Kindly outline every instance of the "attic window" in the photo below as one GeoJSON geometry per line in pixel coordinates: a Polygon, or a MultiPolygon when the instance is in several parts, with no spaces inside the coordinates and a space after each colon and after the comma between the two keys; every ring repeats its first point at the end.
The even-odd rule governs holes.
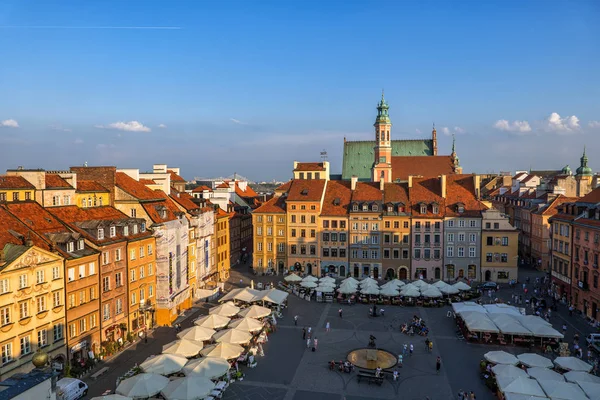
{"type": "Polygon", "coordinates": [[[129,234],[129,228],[128,226],[124,226],[123,233],[124,236],[128,236],[129,234]]]}
{"type": "Polygon", "coordinates": [[[145,222],[142,222],[141,225],[141,232],[145,232],[146,230],[146,226],[145,222]]]}
{"type": "Polygon", "coordinates": [[[335,198],[333,202],[333,203],[335,206],[339,206],[341,201],[340,202],[340,198],[335,198]]]}
{"type": "Polygon", "coordinates": [[[372,211],[378,211],[378,206],[377,204],[373,204],[372,207],[372,211]]]}
{"type": "Polygon", "coordinates": [[[167,217],[167,211],[166,209],[162,209],[160,212],[160,214],[161,218],[166,219],[167,217]]]}
{"type": "Polygon", "coordinates": [[[304,189],[301,191],[301,195],[306,195],[304,196],[308,195],[308,189],[304,189]]]}
{"type": "Polygon", "coordinates": [[[134,235],[138,233],[138,228],[137,224],[134,224],[133,227],[133,233],[134,235]]]}
{"type": "Polygon", "coordinates": [[[405,210],[404,206],[400,205],[399,207],[398,205],[398,212],[399,212],[403,213],[405,210]]]}
{"type": "Polygon", "coordinates": [[[362,211],[368,211],[368,206],[367,204],[363,204],[362,209],[362,211]]]}
{"type": "Polygon", "coordinates": [[[109,235],[111,238],[115,236],[116,236],[116,227],[112,226],[111,226],[109,231],[109,235]]]}
{"type": "Polygon", "coordinates": [[[458,204],[457,207],[457,212],[459,213],[463,213],[464,211],[464,205],[462,204],[458,204]]]}
{"type": "Polygon", "coordinates": [[[79,239],[78,242],[78,250],[83,250],[85,245],[84,239],[79,239]]]}
{"type": "Polygon", "coordinates": [[[434,214],[438,214],[439,212],[439,206],[437,205],[433,205],[432,207],[432,211],[434,214]]]}
{"type": "Polygon", "coordinates": [[[67,245],[67,252],[73,252],[74,250],[74,242],[68,242],[67,245]]]}
{"type": "Polygon", "coordinates": [[[427,209],[426,205],[422,205],[424,204],[420,205],[420,213],[422,214],[426,214],[427,210],[427,209]]]}
{"type": "Polygon", "coordinates": [[[358,206],[359,205],[355,204],[353,206],[353,211],[358,211],[358,206]]]}
{"type": "Polygon", "coordinates": [[[105,229],[102,228],[98,229],[97,236],[98,240],[100,240],[104,239],[104,230],[105,229]]]}
{"type": "Polygon", "coordinates": [[[387,210],[388,212],[392,212],[393,210],[393,206],[389,205],[387,208],[387,210]]]}

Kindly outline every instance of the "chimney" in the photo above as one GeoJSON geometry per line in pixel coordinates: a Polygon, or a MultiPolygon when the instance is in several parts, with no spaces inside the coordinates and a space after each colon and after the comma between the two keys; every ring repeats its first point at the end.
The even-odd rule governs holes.
{"type": "Polygon", "coordinates": [[[440,179],[441,183],[441,197],[446,199],[447,189],[446,175],[441,175],[440,179]]]}
{"type": "Polygon", "coordinates": [[[408,176],[408,187],[411,188],[412,186],[412,176],[408,176]]]}
{"type": "Polygon", "coordinates": [[[477,174],[475,174],[473,175],[474,179],[475,193],[477,200],[480,200],[481,181],[481,176],[477,174]]]}
{"type": "Polygon", "coordinates": [[[359,178],[355,175],[354,174],[351,178],[351,189],[352,191],[356,190],[356,186],[358,179],[359,178]]]}
{"type": "Polygon", "coordinates": [[[380,180],[379,183],[380,191],[384,191],[385,180],[384,182],[384,180],[380,180]]]}

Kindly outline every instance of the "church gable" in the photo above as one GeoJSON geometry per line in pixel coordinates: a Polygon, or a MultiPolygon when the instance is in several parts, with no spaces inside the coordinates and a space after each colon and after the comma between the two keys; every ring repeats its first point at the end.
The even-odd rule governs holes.
{"type": "Polygon", "coordinates": [[[1,269],[4,272],[9,272],[21,269],[36,267],[45,264],[62,261],[61,257],[53,253],[46,251],[34,246],[30,247],[25,246],[8,244],[4,247],[4,252],[6,259],[10,264],[1,269]]]}

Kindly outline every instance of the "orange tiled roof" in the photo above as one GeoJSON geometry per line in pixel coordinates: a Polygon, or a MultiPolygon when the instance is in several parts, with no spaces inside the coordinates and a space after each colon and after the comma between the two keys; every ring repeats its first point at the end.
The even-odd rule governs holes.
{"type": "Polygon", "coordinates": [[[122,172],[116,172],[116,186],[118,187],[139,200],[154,200],[162,198],[157,196],[156,192],[152,190],[147,187],[142,183],[137,181],[126,174],[122,172]]]}
{"type": "Polygon", "coordinates": [[[574,202],[578,200],[577,198],[573,198],[560,195],[550,202],[550,204],[538,213],[545,216],[552,216],[557,214],[559,206],[565,203],[574,202]]]}
{"type": "Polygon", "coordinates": [[[177,203],[182,207],[188,211],[197,210],[201,207],[192,201],[193,197],[185,192],[179,192],[171,187],[171,191],[170,195],[171,199],[177,203]]]}
{"type": "Polygon", "coordinates": [[[162,199],[162,201],[148,202],[141,203],[144,209],[152,220],[153,222],[158,224],[170,221],[175,220],[181,211],[169,196],[168,196],[161,190],[154,190],[155,198],[162,199]],[[160,211],[165,209],[166,213],[164,217],[163,217],[160,211]]]}
{"type": "Polygon", "coordinates": [[[294,171],[324,171],[326,170],[323,163],[311,162],[298,162],[294,171]]]}
{"type": "Polygon", "coordinates": [[[454,173],[452,160],[451,156],[393,156],[391,161],[392,169],[392,180],[407,180],[409,176],[420,176],[427,178],[436,177],[440,175],[449,175],[454,173]]]}
{"type": "Polygon", "coordinates": [[[407,206],[409,205],[409,201],[408,188],[407,183],[386,183],[384,189],[383,199],[384,203],[402,203],[407,206]]]}
{"type": "Polygon", "coordinates": [[[95,181],[83,180],[77,180],[77,191],[80,192],[100,192],[107,193],[110,191],[109,190],[102,186],[102,185],[95,181]]]}
{"type": "Polygon", "coordinates": [[[229,188],[229,184],[227,182],[223,182],[217,186],[215,187],[218,188],[229,188]]]}
{"type": "Polygon", "coordinates": [[[362,202],[383,201],[383,194],[379,187],[379,183],[367,182],[357,182],[355,190],[352,193],[351,202],[362,202]]]}
{"type": "Polygon", "coordinates": [[[293,180],[288,195],[288,201],[319,201],[321,198],[326,184],[326,180],[293,180]]]}
{"type": "Polygon", "coordinates": [[[412,186],[409,190],[409,196],[413,217],[421,218],[434,217],[440,218],[444,216],[445,206],[445,200],[441,195],[441,182],[439,178],[412,178],[412,186]],[[433,203],[437,203],[439,207],[439,214],[433,214],[431,204],[433,203]],[[420,213],[420,204],[423,203],[427,205],[427,211],[424,215],[420,213]]]}
{"type": "Polygon", "coordinates": [[[445,216],[472,216],[474,217],[481,216],[481,211],[485,209],[481,202],[477,200],[473,175],[465,175],[450,175],[446,177],[446,192],[447,192],[445,201],[446,207],[445,216]],[[458,214],[457,206],[461,202],[464,206],[464,212],[458,214]]]}
{"type": "Polygon", "coordinates": [[[154,180],[145,178],[140,178],[138,182],[143,184],[146,185],[154,185],[157,183],[154,180]]]}
{"type": "Polygon", "coordinates": [[[290,188],[293,181],[294,180],[291,180],[281,185],[275,189],[275,192],[280,193],[284,193],[288,191],[289,191],[290,188]]]}
{"type": "Polygon", "coordinates": [[[207,191],[212,192],[213,190],[207,186],[203,185],[200,185],[192,190],[192,192],[196,193],[199,192],[207,191]]]}
{"type": "Polygon", "coordinates": [[[5,207],[0,206],[0,226],[3,226],[0,230],[0,249],[3,249],[6,244],[24,245],[24,239],[30,237],[34,245],[45,250],[50,250],[49,242],[44,239],[39,235],[30,229],[22,222],[8,211],[5,207]]]}
{"type": "Polygon", "coordinates": [[[170,178],[171,182],[181,182],[185,183],[186,181],[186,180],[172,170],[168,170],[166,171],[170,173],[170,178]]]}
{"type": "Polygon", "coordinates": [[[24,178],[20,176],[7,176],[3,175],[5,176],[0,176],[0,189],[35,189],[35,186],[29,182],[24,178]]]}
{"type": "Polygon", "coordinates": [[[73,187],[57,174],[50,174],[46,173],[45,176],[45,183],[46,189],[73,189],[73,187]]]}
{"type": "Polygon", "coordinates": [[[258,197],[258,195],[247,183],[246,188],[243,192],[236,181],[235,186],[236,194],[241,197],[246,198],[251,198],[258,197]]]}
{"type": "Polygon", "coordinates": [[[499,194],[501,187],[499,187],[495,189],[488,193],[488,196],[495,196],[499,194]]]}
{"type": "Polygon", "coordinates": [[[340,216],[347,215],[352,196],[351,185],[349,181],[329,181],[327,184],[325,195],[321,212],[321,215],[334,216],[340,216]]]}
{"type": "Polygon", "coordinates": [[[9,203],[5,205],[9,211],[29,227],[39,233],[44,233],[64,231],[68,229],[64,225],[43,207],[35,201],[28,201],[26,202],[9,203]]]}
{"type": "Polygon", "coordinates": [[[285,198],[281,197],[274,197],[269,200],[253,211],[253,213],[285,213],[286,210],[285,205],[285,198]]]}
{"type": "Polygon", "coordinates": [[[597,187],[597,188],[593,190],[583,197],[578,200],[578,202],[585,203],[594,203],[592,204],[600,203],[600,187],[597,187]]]}

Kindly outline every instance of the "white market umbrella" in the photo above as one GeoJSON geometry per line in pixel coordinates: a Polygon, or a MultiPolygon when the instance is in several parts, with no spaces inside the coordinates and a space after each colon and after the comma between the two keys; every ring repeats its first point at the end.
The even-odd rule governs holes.
{"type": "Polygon", "coordinates": [[[548,380],[565,381],[564,376],[557,372],[551,369],[540,367],[532,367],[527,369],[527,374],[531,377],[539,381],[542,380],[548,380]]]}
{"type": "Polygon", "coordinates": [[[352,285],[346,286],[342,285],[338,290],[340,293],[345,294],[352,294],[357,292],[359,288],[355,287],[351,286],[352,285]]]}
{"type": "Polygon", "coordinates": [[[147,359],[142,363],[140,364],[140,368],[147,373],[153,373],[163,375],[168,375],[179,372],[188,361],[186,357],[175,354],[160,354],[162,355],[153,356],[147,359]]]}
{"type": "Polygon", "coordinates": [[[600,384],[591,382],[578,382],[578,384],[588,397],[590,399],[600,399],[600,384]]]}
{"type": "Polygon", "coordinates": [[[213,337],[216,342],[221,343],[221,342],[235,344],[247,344],[252,338],[252,334],[247,331],[231,328],[217,332],[213,337]]]}
{"type": "Polygon", "coordinates": [[[266,317],[271,314],[272,311],[269,308],[257,305],[253,305],[249,307],[242,310],[238,313],[238,316],[258,319],[266,317]]]}
{"type": "Polygon", "coordinates": [[[517,356],[517,357],[521,363],[528,367],[552,368],[554,365],[551,360],[538,354],[534,353],[525,353],[517,356]]]}
{"type": "Polygon", "coordinates": [[[214,379],[225,375],[230,368],[229,362],[225,358],[207,357],[202,358],[190,361],[183,369],[183,373],[187,376],[196,377],[204,377],[210,379],[214,379]]]}
{"type": "Polygon", "coordinates": [[[436,282],[431,285],[434,286],[439,289],[443,287],[451,286],[449,284],[444,281],[440,280],[436,282]]]}
{"type": "Polygon", "coordinates": [[[228,343],[218,343],[218,344],[205,347],[200,353],[203,357],[211,357],[224,358],[228,360],[237,358],[244,352],[244,348],[240,345],[228,343]]]}
{"type": "Polygon", "coordinates": [[[391,286],[387,286],[389,287],[382,287],[380,290],[380,294],[386,297],[393,297],[398,296],[400,295],[399,291],[391,286]]]}
{"type": "Polygon", "coordinates": [[[315,282],[309,281],[304,281],[300,283],[301,286],[305,288],[314,288],[318,286],[319,285],[315,282]]]}
{"type": "Polygon", "coordinates": [[[329,282],[335,284],[335,278],[334,278],[327,276],[319,279],[319,284],[323,284],[323,282],[329,282]]]}
{"type": "Polygon", "coordinates": [[[398,279],[394,279],[389,281],[383,285],[381,286],[388,286],[392,287],[399,288],[407,284],[404,283],[404,282],[398,279]]]}
{"type": "Polygon", "coordinates": [[[292,274],[289,275],[285,277],[284,278],[285,281],[288,282],[294,283],[302,281],[302,278],[297,275],[292,273],[292,274]]]}
{"type": "Polygon", "coordinates": [[[212,329],[196,325],[189,328],[185,329],[177,334],[178,339],[183,339],[201,342],[210,340],[216,331],[212,329]]]}
{"type": "Polygon", "coordinates": [[[108,394],[110,395],[106,395],[94,397],[90,400],[132,400],[132,398],[127,396],[123,396],[118,394],[108,394]]]}
{"type": "Polygon", "coordinates": [[[375,279],[368,277],[359,282],[359,284],[362,288],[363,285],[372,284],[377,284],[377,281],[375,279]]]}
{"type": "Polygon", "coordinates": [[[589,373],[580,371],[568,371],[563,376],[567,381],[576,383],[585,382],[600,383],[600,377],[598,377],[589,373]]]}
{"type": "Polygon", "coordinates": [[[414,297],[412,298],[420,297],[421,294],[419,289],[416,287],[412,285],[407,285],[401,289],[400,294],[401,296],[408,297],[414,297]]]}
{"type": "Polygon", "coordinates": [[[336,283],[334,282],[328,281],[318,282],[318,286],[325,286],[336,287],[336,283]]]}
{"type": "Polygon", "coordinates": [[[200,351],[203,347],[203,343],[189,340],[183,340],[179,339],[181,340],[176,340],[163,346],[162,353],[165,354],[175,354],[190,358],[196,356],[200,351]]]}
{"type": "Polygon", "coordinates": [[[166,400],[198,400],[203,399],[209,395],[215,387],[215,383],[207,378],[201,377],[186,377],[171,381],[161,392],[161,393],[166,400]]]}
{"type": "Polygon", "coordinates": [[[320,292],[326,293],[330,293],[334,292],[335,288],[331,286],[319,286],[315,288],[315,291],[320,292]]]}
{"type": "Polygon", "coordinates": [[[539,384],[536,380],[524,377],[520,377],[513,380],[508,380],[500,378],[501,379],[497,379],[498,387],[502,393],[513,393],[544,398],[545,394],[539,384]]]}
{"type": "Polygon", "coordinates": [[[355,289],[359,287],[358,283],[353,282],[349,281],[345,282],[342,282],[342,285],[341,283],[340,288],[346,287],[355,288],[355,289]]]}
{"type": "Polygon", "coordinates": [[[580,388],[578,384],[563,381],[543,380],[539,380],[538,382],[548,397],[552,399],[577,400],[589,400],[584,391],[580,388]]]}
{"type": "Polygon", "coordinates": [[[318,280],[319,279],[311,275],[308,275],[302,279],[302,282],[317,282],[318,280]]]}
{"type": "Polygon", "coordinates": [[[211,314],[203,317],[201,317],[194,321],[195,325],[211,329],[217,329],[224,328],[230,322],[230,318],[229,318],[215,314],[211,314]]]}
{"type": "Polygon", "coordinates": [[[492,370],[496,376],[504,376],[516,379],[520,377],[528,377],[528,374],[524,370],[513,365],[507,365],[499,364],[492,367],[492,370]]]}
{"type": "Polygon", "coordinates": [[[411,283],[413,285],[419,288],[419,289],[426,288],[430,286],[428,283],[424,281],[419,279],[411,283]]]}
{"type": "Polygon", "coordinates": [[[446,285],[446,286],[439,288],[438,288],[442,293],[448,295],[457,294],[461,291],[459,289],[451,285],[446,285]]]}
{"type": "Polygon", "coordinates": [[[433,286],[430,286],[421,292],[422,296],[429,298],[437,298],[442,297],[442,292],[441,294],[440,290],[433,286]]]}
{"type": "Polygon", "coordinates": [[[233,320],[229,323],[228,327],[250,332],[252,333],[257,332],[263,329],[263,324],[256,319],[248,317],[233,320]]]}
{"type": "Polygon", "coordinates": [[[363,288],[360,290],[361,294],[370,295],[379,295],[380,293],[380,291],[378,287],[372,286],[368,286],[364,288],[363,288]]]}
{"type": "Polygon", "coordinates": [[[517,365],[520,361],[513,355],[504,351],[491,351],[484,354],[484,358],[488,361],[494,364],[517,365]]]}
{"type": "Polygon", "coordinates": [[[591,372],[593,366],[575,357],[558,357],[554,360],[554,364],[558,367],[564,370],[571,371],[591,372]]]}
{"type": "Polygon", "coordinates": [[[471,287],[465,283],[461,281],[460,281],[451,286],[453,286],[460,291],[467,291],[471,290],[471,287]]]}
{"type": "Polygon", "coordinates": [[[213,315],[214,314],[226,317],[232,317],[234,316],[240,311],[240,307],[238,307],[232,302],[227,302],[218,306],[212,307],[209,311],[209,315],[213,315]]]}
{"type": "Polygon", "coordinates": [[[342,284],[348,282],[356,284],[360,283],[359,282],[358,280],[352,277],[348,277],[342,280],[342,284]]]}
{"type": "Polygon", "coordinates": [[[151,397],[157,394],[166,387],[169,382],[169,379],[161,375],[148,373],[143,373],[131,377],[121,381],[116,389],[116,393],[125,396],[135,399],[143,399],[151,397]]]}

